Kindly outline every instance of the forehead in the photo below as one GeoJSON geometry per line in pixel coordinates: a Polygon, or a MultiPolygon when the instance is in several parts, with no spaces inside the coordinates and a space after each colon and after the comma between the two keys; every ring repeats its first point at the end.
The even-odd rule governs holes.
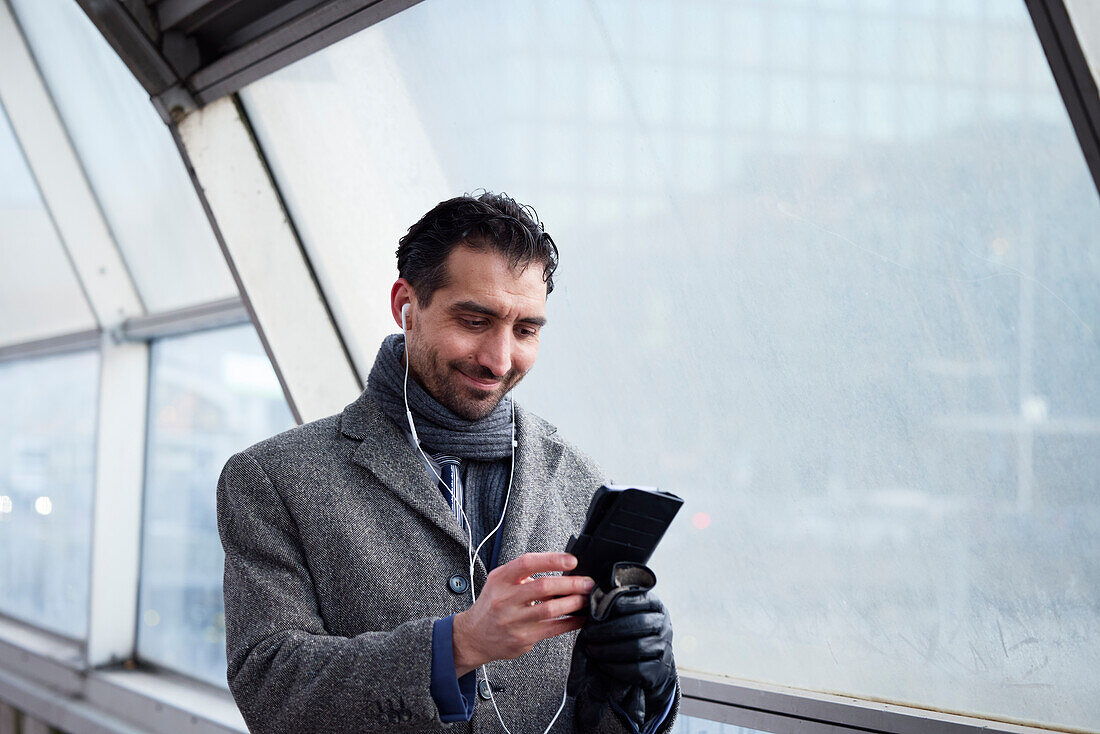
{"type": "Polygon", "coordinates": [[[437,299],[450,303],[466,300],[485,301],[484,305],[520,310],[523,316],[541,316],[545,314],[546,284],[542,278],[543,268],[538,261],[531,262],[528,267],[512,268],[506,256],[491,250],[477,250],[464,246],[458,246],[451,252],[445,262],[447,273],[447,284],[438,290],[433,297],[433,302],[437,299]]]}

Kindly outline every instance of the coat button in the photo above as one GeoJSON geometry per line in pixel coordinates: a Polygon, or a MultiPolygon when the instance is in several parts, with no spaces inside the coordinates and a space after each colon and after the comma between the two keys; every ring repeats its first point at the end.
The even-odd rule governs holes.
{"type": "Polygon", "coordinates": [[[469,584],[466,578],[458,573],[450,577],[448,583],[450,590],[456,594],[463,594],[468,590],[469,584]]]}
{"type": "Polygon", "coordinates": [[[479,697],[483,700],[491,700],[492,696],[490,690],[490,685],[487,679],[482,678],[478,681],[477,688],[479,697]]]}

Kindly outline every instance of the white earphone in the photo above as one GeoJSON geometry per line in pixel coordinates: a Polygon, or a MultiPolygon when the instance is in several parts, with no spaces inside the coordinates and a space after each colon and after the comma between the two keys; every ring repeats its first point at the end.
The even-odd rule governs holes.
{"type": "MultiPolygon", "coordinates": [[[[468,544],[469,574],[469,588],[472,604],[477,601],[473,582],[475,565],[475,559],[486,542],[498,532],[504,522],[510,497],[510,492],[513,480],[517,442],[515,434],[515,400],[510,398],[511,407],[511,448],[512,454],[507,487],[500,519],[498,523],[474,549],[472,545],[472,528],[463,508],[458,507],[465,525],[468,544]]],[[[401,321],[402,331],[405,338],[405,371],[403,388],[407,419],[413,440],[435,477],[441,484],[446,485],[423,449],[415,428],[413,416],[408,401],[408,386],[409,364],[407,316],[411,303],[405,303],[401,309],[401,321]]],[[[482,677],[486,682],[491,702],[501,725],[507,733],[512,733],[504,722],[495,700],[485,665],[481,665],[482,677]]],[[[567,698],[567,689],[564,690],[561,704],[543,733],[548,734],[564,708],[567,698]]]]}
{"type": "Polygon", "coordinates": [[[407,318],[408,313],[411,304],[407,303],[402,306],[401,313],[401,322],[403,335],[405,336],[405,359],[406,365],[404,381],[404,399],[408,424],[414,441],[419,449],[420,441],[416,431],[412,414],[408,403],[407,392],[407,387],[409,368],[408,341],[407,318]]]}

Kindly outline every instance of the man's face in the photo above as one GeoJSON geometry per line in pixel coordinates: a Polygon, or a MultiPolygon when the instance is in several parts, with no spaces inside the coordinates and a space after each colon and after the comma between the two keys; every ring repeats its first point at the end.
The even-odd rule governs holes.
{"type": "Polygon", "coordinates": [[[546,285],[542,278],[542,266],[536,262],[522,270],[512,269],[506,257],[491,250],[479,251],[458,245],[445,260],[449,283],[435,292],[427,309],[419,306],[413,294],[408,341],[410,371],[421,385],[440,403],[456,414],[471,421],[487,416],[532,367],[537,357],[541,327],[545,322],[546,285]]]}

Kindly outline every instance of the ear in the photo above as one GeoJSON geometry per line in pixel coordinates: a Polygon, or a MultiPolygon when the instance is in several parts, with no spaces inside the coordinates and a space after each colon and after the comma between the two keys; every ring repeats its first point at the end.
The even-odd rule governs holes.
{"type": "Polygon", "coordinates": [[[415,294],[410,284],[403,277],[396,280],[391,289],[391,309],[392,315],[399,328],[402,324],[401,311],[405,305],[411,304],[408,322],[410,327],[412,323],[412,312],[416,309],[415,294]]]}

